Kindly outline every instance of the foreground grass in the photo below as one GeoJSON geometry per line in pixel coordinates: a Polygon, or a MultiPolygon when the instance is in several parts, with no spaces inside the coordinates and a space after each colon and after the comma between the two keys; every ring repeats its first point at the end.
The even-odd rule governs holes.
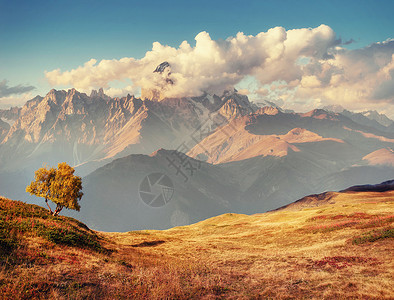
{"type": "Polygon", "coordinates": [[[164,231],[140,231],[125,233],[100,233],[91,231],[75,220],[68,218],[53,218],[46,215],[44,209],[4,199],[0,200],[1,239],[2,263],[0,271],[0,294],[3,298],[74,299],[178,299],[197,298],[210,299],[303,298],[326,299],[394,299],[394,293],[392,285],[394,274],[393,250],[394,192],[380,193],[338,193],[330,200],[331,204],[291,211],[287,210],[250,216],[233,214],[222,215],[190,226],[179,227],[164,231]],[[65,238],[61,234],[54,238],[47,232],[64,228],[76,238],[65,238]],[[23,213],[16,214],[13,204],[23,211],[39,211],[38,215],[23,213]]]}
{"type": "Polygon", "coordinates": [[[104,251],[99,242],[96,234],[90,230],[82,223],[74,219],[65,217],[55,217],[49,214],[46,209],[35,205],[27,205],[19,201],[11,201],[0,197],[0,248],[4,253],[8,253],[19,246],[22,237],[41,237],[53,243],[76,247],[89,248],[98,251],[104,251]]]}

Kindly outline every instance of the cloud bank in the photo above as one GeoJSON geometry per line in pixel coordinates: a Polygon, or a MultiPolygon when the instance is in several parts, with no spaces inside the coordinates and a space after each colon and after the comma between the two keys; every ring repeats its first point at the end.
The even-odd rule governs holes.
{"type": "Polygon", "coordinates": [[[138,88],[159,90],[167,97],[183,97],[200,95],[204,92],[220,94],[223,90],[238,86],[253,99],[280,100],[288,107],[311,106],[340,103],[352,109],[378,106],[383,107],[394,106],[394,40],[389,40],[360,49],[348,50],[341,47],[341,42],[329,26],[323,25],[315,28],[306,28],[286,30],[282,27],[276,27],[253,36],[240,33],[225,40],[212,40],[208,32],[201,32],[195,38],[196,43],[193,47],[186,40],[177,48],[154,42],[151,50],[140,59],[126,57],[118,60],[103,60],[99,62],[92,59],[76,69],[65,71],[58,69],[45,72],[46,77],[52,86],[71,86],[83,90],[104,87],[111,93],[127,90],[134,91],[138,88]],[[171,70],[162,74],[153,72],[158,65],[165,61],[169,62],[171,70]],[[122,89],[112,87],[111,82],[124,80],[133,82],[122,89]],[[168,78],[174,83],[168,85],[168,78]]]}
{"type": "Polygon", "coordinates": [[[7,96],[18,94],[23,94],[31,91],[35,89],[35,87],[31,86],[24,86],[20,85],[14,86],[8,86],[8,81],[6,80],[2,80],[4,81],[0,81],[0,98],[9,97],[7,96]]]}
{"type": "Polygon", "coordinates": [[[33,97],[31,92],[36,88],[33,86],[22,86],[24,85],[10,86],[8,85],[8,81],[4,79],[4,80],[0,81],[0,109],[5,109],[14,106],[20,106],[26,103],[25,102],[33,97]]]}

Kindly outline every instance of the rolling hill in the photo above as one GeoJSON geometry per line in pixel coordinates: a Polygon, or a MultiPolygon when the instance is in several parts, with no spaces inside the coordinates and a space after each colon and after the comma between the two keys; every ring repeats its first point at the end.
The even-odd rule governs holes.
{"type": "Polygon", "coordinates": [[[253,298],[298,299],[310,298],[329,299],[392,299],[394,295],[393,282],[394,193],[392,188],[381,192],[379,187],[368,186],[362,191],[356,191],[352,188],[346,191],[312,195],[279,210],[257,215],[226,214],[205,220],[192,225],[177,227],[165,231],[148,230],[119,233],[95,232],[73,219],[65,217],[52,218],[40,207],[0,198],[0,248],[1,252],[0,279],[0,292],[3,299],[61,299],[65,298],[80,299],[88,298],[103,299],[123,298],[144,299],[235,298],[249,299],[253,298]]]}

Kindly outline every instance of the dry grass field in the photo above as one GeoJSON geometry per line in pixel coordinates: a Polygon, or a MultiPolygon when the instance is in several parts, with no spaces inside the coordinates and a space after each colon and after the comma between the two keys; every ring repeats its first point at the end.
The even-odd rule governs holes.
{"type": "Polygon", "coordinates": [[[394,299],[394,225],[394,191],[380,193],[365,192],[330,193],[325,201],[316,201],[304,206],[294,205],[279,211],[253,215],[226,214],[191,225],[163,231],[137,231],[125,233],[92,232],[82,224],[70,218],[48,216],[44,208],[0,198],[0,243],[1,256],[0,279],[0,298],[8,299],[194,299],[394,299]]]}

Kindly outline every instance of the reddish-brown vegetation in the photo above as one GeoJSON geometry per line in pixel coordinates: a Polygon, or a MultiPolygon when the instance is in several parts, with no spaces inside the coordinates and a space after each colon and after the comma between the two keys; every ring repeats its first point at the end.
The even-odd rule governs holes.
{"type": "Polygon", "coordinates": [[[393,260],[393,208],[394,192],[377,194],[335,195],[335,203],[293,211],[281,211],[251,216],[231,214],[222,215],[193,225],[162,231],[141,231],[125,233],[93,232],[74,219],[49,216],[43,208],[0,198],[0,244],[1,248],[0,293],[2,299],[211,299],[306,299],[392,299],[394,295],[392,284],[394,275],[393,260]]]}

